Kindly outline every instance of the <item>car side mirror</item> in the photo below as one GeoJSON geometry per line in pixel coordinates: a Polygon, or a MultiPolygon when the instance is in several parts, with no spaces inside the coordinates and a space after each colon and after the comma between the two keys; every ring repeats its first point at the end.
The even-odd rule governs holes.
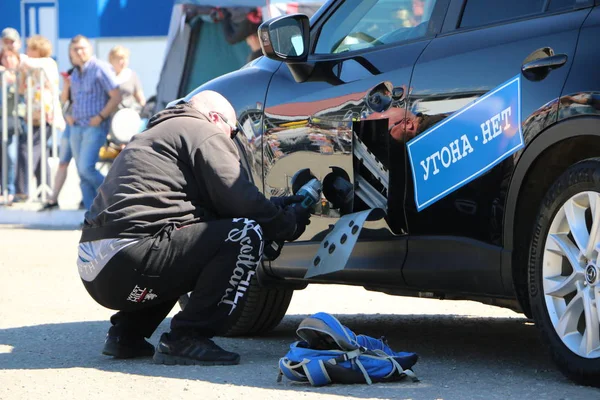
{"type": "Polygon", "coordinates": [[[310,28],[309,19],[305,14],[293,14],[274,18],[265,22],[259,26],[258,34],[262,50],[265,56],[274,60],[290,63],[303,62],[307,60],[309,49],[309,32],[310,28]]]}

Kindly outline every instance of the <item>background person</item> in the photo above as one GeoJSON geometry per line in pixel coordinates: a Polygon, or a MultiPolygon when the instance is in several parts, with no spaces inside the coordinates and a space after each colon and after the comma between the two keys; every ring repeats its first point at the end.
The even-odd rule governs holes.
{"type": "Polygon", "coordinates": [[[19,34],[17,30],[11,27],[3,28],[1,35],[1,39],[2,49],[10,50],[14,51],[18,53],[21,48],[21,39],[19,34]]]}
{"type": "MultiPolygon", "coordinates": [[[[70,126],[67,124],[61,136],[59,146],[59,162],[57,170],[55,174],[54,185],[52,192],[47,201],[42,207],[40,211],[47,211],[58,207],[58,197],[67,178],[69,164],[72,158],[72,154],[70,142],[70,126]]],[[[63,89],[61,93],[60,101],[62,105],[63,112],[66,119],[71,119],[71,104],[70,77],[74,69],[73,54],[73,50],[70,46],[69,51],[69,57],[72,67],[67,71],[61,74],[63,81],[63,89]]]]}
{"type": "Polygon", "coordinates": [[[96,195],[97,190],[105,177],[96,169],[100,149],[105,143],[109,127],[109,118],[116,109],[121,101],[121,97],[113,70],[109,64],[96,58],[93,54],[91,43],[85,36],[79,35],[70,40],[73,51],[73,60],[76,67],[71,76],[71,86],[72,108],[71,116],[67,120],[70,126],[70,142],[80,179],[80,185],[85,209],[89,209],[96,195]]]}
{"type": "MultiPolygon", "coordinates": [[[[16,71],[20,63],[20,58],[18,53],[8,48],[3,48],[0,52],[0,73],[5,75],[5,79],[7,86],[7,102],[6,106],[7,114],[8,141],[7,144],[7,180],[6,184],[7,194],[7,199],[1,198],[0,203],[4,203],[7,205],[11,205],[14,199],[17,158],[17,149],[18,137],[14,137],[22,131],[20,120],[15,121],[14,115],[15,109],[15,102],[19,102],[18,86],[16,80],[16,71]]],[[[2,153],[0,150],[0,177],[2,176],[2,153]]],[[[2,114],[0,113],[0,132],[1,134],[2,114]]],[[[0,96],[0,110],[3,108],[2,99],[0,96]]],[[[0,186],[2,183],[0,178],[0,186]]]]}
{"type": "MultiPolygon", "coordinates": [[[[47,142],[51,137],[53,123],[58,131],[64,131],[65,123],[59,101],[59,79],[58,67],[55,60],[51,58],[52,52],[52,44],[48,39],[40,35],[34,35],[27,40],[26,56],[22,56],[20,65],[22,80],[22,92],[26,97],[29,93],[27,75],[31,75],[32,92],[33,98],[31,103],[32,109],[33,133],[32,131],[33,143],[32,163],[38,186],[42,181],[41,172],[42,152],[47,152],[47,142]],[[42,114],[45,119],[46,143],[42,143],[41,131],[42,125],[42,114]],[[44,76],[42,85],[42,73],[44,76]]],[[[26,199],[28,190],[28,133],[24,127],[25,134],[19,136],[18,151],[18,164],[16,182],[16,195],[26,199]]],[[[50,169],[47,165],[46,172],[46,182],[50,184],[50,169]]],[[[23,122],[25,128],[27,123],[26,118],[23,122]]]]}
{"type": "Polygon", "coordinates": [[[213,20],[220,21],[223,25],[223,30],[226,41],[232,45],[245,40],[251,51],[246,62],[249,62],[263,55],[258,36],[258,28],[262,22],[262,11],[258,8],[235,7],[233,8],[218,8],[212,11],[213,20]]]}
{"type": "Polygon", "coordinates": [[[80,241],[77,265],[84,285],[94,300],[105,307],[120,311],[113,315],[103,353],[119,358],[154,356],[155,362],[170,364],[238,364],[240,355],[220,349],[210,338],[224,332],[229,315],[247,299],[237,286],[246,288],[256,280],[252,278],[261,259],[263,250],[263,235],[274,240],[296,240],[309,222],[309,212],[299,204],[289,205],[303,199],[296,196],[267,200],[246,175],[240,164],[239,154],[232,139],[237,131],[235,111],[229,102],[217,92],[203,91],[193,96],[189,102],[167,108],[151,118],[147,130],[135,136],[114,162],[85,220],[80,241]],[[182,295],[191,291],[191,296],[186,308],[171,319],[171,331],[162,335],[157,350],[143,338],[149,338],[182,295]]]}
{"type": "Polygon", "coordinates": [[[142,85],[137,74],[129,66],[130,51],[122,46],[119,45],[112,48],[109,54],[109,61],[114,70],[122,99],[119,108],[129,108],[134,109],[139,112],[146,103],[142,85]]]}

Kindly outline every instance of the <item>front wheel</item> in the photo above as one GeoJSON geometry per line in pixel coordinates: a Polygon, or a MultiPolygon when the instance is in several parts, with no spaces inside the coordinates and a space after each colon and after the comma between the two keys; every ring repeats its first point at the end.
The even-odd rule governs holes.
{"type": "MultiPolygon", "coordinates": [[[[259,285],[255,274],[254,275],[247,294],[247,298],[243,303],[241,307],[238,307],[228,320],[228,326],[224,336],[252,336],[264,334],[275,328],[284,317],[291,300],[293,294],[293,290],[277,288],[266,288],[259,285]]],[[[185,294],[180,297],[179,302],[181,309],[185,308],[189,300],[189,294],[185,294]]]]}
{"type": "Polygon", "coordinates": [[[563,373],[580,384],[600,387],[600,172],[600,159],[589,159],[573,165],[566,170],[552,186],[543,200],[535,223],[529,257],[529,292],[534,319],[555,361],[563,373]]]}

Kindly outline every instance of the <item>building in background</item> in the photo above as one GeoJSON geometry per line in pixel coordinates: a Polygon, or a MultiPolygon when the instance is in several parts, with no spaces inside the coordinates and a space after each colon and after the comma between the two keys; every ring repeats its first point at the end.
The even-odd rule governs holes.
{"type": "Polygon", "coordinates": [[[70,67],[68,56],[68,45],[71,38],[79,33],[89,37],[98,57],[107,61],[110,49],[117,44],[125,46],[131,50],[130,67],[137,72],[142,82],[145,94],[149,97],[154,96],[162,65],[174,0],[0,0],[0,29],[10,26],[16,28],[22,36],[24,42],[26,37],[36,34],[44,35],[51,40],[55,48],[54,55],[62,72],[70,67]]]}

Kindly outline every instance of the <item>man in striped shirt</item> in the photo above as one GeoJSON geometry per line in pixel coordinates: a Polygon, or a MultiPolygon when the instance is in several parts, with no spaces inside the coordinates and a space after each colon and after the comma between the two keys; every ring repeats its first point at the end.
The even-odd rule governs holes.
{"type": "Polygon", "coordinates": [[[96,195],[98,188],[105,177],[96,169],[100,149],[105,142],[109,129],[109,117],[117,108],[121,100],[121,96],[116,81],[116,77],[109,64],[96,58],[93,54],[91,43],[86,37],[79,35],[73,38],[70,45],[73,52],[75,69],[71,76],[72,113],[67,120],[70,126],[70,142],[80,179],[80,184],[85,208],[89,210],[96,195]]]}

